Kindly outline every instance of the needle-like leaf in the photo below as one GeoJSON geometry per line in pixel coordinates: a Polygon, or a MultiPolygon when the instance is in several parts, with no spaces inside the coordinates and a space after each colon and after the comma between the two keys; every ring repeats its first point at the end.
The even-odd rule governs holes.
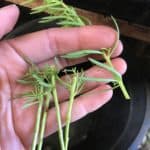
{"type": "Polygon", "coordinates": [[[96,65],[109,71],[114,75],[116,79],[120,80],[121,78],[120,72],[119,74],[115,69],[108,65],[100,62],[92,58],[87,59],[92,63],[96,65]]]}
{"type": "Polygon", "coordinates": [[[38,104],[40,102],[38,101],[33,101],[35,102],[25,103],[22,108],[25,109],[34,105],[38,104]]]}
{"type": "Polygon", "coordinates": [[[80,78],[84,81],[92,81],[93,82],[94,81],[103,83],[116,82],[118,80],[105,78],[100,78],[96,77],[98,78],[90,77],[82,77],[80,78]]]}
{"type": "Polygon", "coordinates": [[[97,55],[102,55],[103,53],[103,51],[93,50],[82,50],[80,51],[75,52],[64,54],[66,55],[62,55],[61,57],[71,59],[75,59],[90,55],[94,54],[97,55]]]}
{"type": "Polygon", "coordinates": [[[109,56],[111,56],[112,55],[114,51],[117,47],[119,41],[120,35],[120,31],[117,23],[115,18],[112,16],[111,17],[111,18],[114,24],[117,31],[115,44],[114,45],[111,50],[109,56]]]}

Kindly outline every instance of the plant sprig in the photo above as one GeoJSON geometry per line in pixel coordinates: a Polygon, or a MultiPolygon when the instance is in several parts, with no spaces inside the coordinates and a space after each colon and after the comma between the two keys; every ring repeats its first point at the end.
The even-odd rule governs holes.
{"type": "Polygon", "coordinates": [[[79,94],[83,87],[82,84],[84,83],[82,77],[83,79],[83,73],[79,73],[76,69],[72,69],[69,71],[73,73],[73,80],[71,77],[68,83],[64,85],[64,81],[58,76],[58,72],[56,68],[54,66],[50,66],[46,65],[43,69],[39,69],[34,65],[32,65],[29,69],[27,73],[19,80],[18,81],[20,84],[32,86],[33,90],[21,94],[20,96],[26,99],[26,101],[23,107],[24,108],[26,108],[30,106],[38,104],[37,118],[36,121],[35,129],[32,146],[32,150],[35,150],[37,144],[37,149],[40,150],[42,149],[43,140],[44,136],[46,122],[50,101],[53,97],[56,110],[57,122],[58,122],[59,138],[61,149],[62,150],[67,150],[69,138],[69,130],[71,118],[71,112],[73,104],[74,97],[79,94]],[[57,81],[61,84],[67,88],[70,93],[70,97],[68,110],[66,123],[65,138],[66,139],[64,139],[62,127],[61,115],[58,97],[57,95],[58,93],[56,86],[57,81]]]}
{"type": "Polygon", "coordinates": [[[45,17],[44,16],[40,22],[43,23],[55,21],[57,21],[57,24],[61,26],[67,27],[74,26],[83,26],[88,23],[89,25],[90,23],[90,21],[81,16],[81,17],[77,14],[74,8],[65,4],[62,0],[48,0],[43,2],[43,5],[40,6],[32,9],[32,13],[31,14],[39,13],[44,11],[48,13],[49,14],[50,14],[49,16],[45,17]]]}
{"type": "Polygon", "coordinates": [[[115,80],[114,84],[118,84],[125,98],[126,99],[130,99],[130,97],[125,86],[123,82],[122,77],[115,69],[112,64],[111,60],[111,56],[116,48],[118,44],[119,40],[120,34],[119,28],[115,19],[112,15],[111,18],[113,21],[117,31],[116,40],[112,48],[103,48],[100,50],[99,51],[95,50],[82,50],[78,52],[73,52],[66,54],[60,57],[62,57],[68,59],[76,59],[86,56],[94,54],[101,55],[106,62],[108,64],[106,64],[99,62],[96,60],[92,58],[89,58],[89,61],[93,63],[93,64],[103,68],[111,72],[115,76],[113,76],[115,80]]]}
{"type": "MultiPolygon", "coordinates": [[[[119,86],[121,89],[126,99],[130,98],[122,80],[122,76],[116,71],[111,62],[111,56],[117,46],[119,39],[119,28],[115,19],[111,17],[115,25],[117,32],[116,40],[112,48],[103,48],[100,50],[83,50],[76,52],[69,53],[62,56],[65,59],[77,59],[83,57],[89,57],[89,61],[95,65],[105,69],[112,73],[113,78],[98,78],[86,77],[83,72],[79,73],[74,67],[70,70],[66,70],[72,74],[72,76],[69,76],[69,80],[65,81],[61,79],[58,75],[58,71],[56,67],[46,65],[43,69],[39,69],[36,65],[32,64],[32,61],[25,57],[25,59],[30,65],[28,72],[18,81],[20,84],[32,86],[33,90],[21,94],[22,97],[26,99],[25,103],[24,108],[27,108],[33,105],[38,105],[37,117],[36,122],[34,136],[32,146],[32,150],[36,150],[36,144],[38,150],[41,150],[42,148],[43,141],[49,105],[52,99],[53,99],[55,105],[58,127],[58,132],[61,150],[68,150],[69,138],[69,133],[73,103],[75,98],[82,90],[85,82],[89,81],[93,82],[98,82],[107,83],[111,82],[115,86],[111,88],[114,89],[119,86]],[[57,91],[56,83],[58,82],[68,90],[70,94],[69,96],[67,116],[66,123],[65,131],[63,134],[60,108],[58,96],[59,91],[57,91]],[[92,54],[98,55],[106,61],[104,62],[98,61],[91,57],[92,54]]],[[[84,26],[92,23],[88,19],[83,16],[79,16],[74,8],[65,4],[62,0],[43,0],[43,4],[40,6],[32,9],[32,14],[39,13],[45,11],[49,14],[49,16],[43,17],[40,21],[40,23],[43,23],[56,21],[57,24],[63,27],[67,27],[84,26]]],[[[24,3],[34,2],[36,0],[28,0],[24,3]]],[[[57,59],[57,64],[59,63],[57,59]]]]}
{"type": "MultiPolygon", "coordinates": [[[[41,6],[34,8],[32,13],[38,13],[44,11],[48,12],[49,16],[45,17],[42,18],[41,23],[56,21],[58,22],[56,23],[64,27],[84,26],[92,23],[89,21],[86,22],[84,18],[83,20],[83,17],[78,15],[73,7],[67,5],[62,1],[64,0],[48,0],[43,2],[45,3],[41,6]]],[[[102,51],[92,50],[84,50],[77,52],[69,53],[65,55],[61,56],[61,57],[69,59],[75,59],[83,57],[89,55],[93,54],[102,55],[108,65],[108,66],[112,68],[112,70],[116,71],[113,66],[111,62],[111,56],[118,44],[120,36],[120,33],[118,25],[114,17],[112,15],[111,18],[114,24],[117,31],[116,38],[116,40],[112,48],[104,48],[100,50],[102,51]]],[[[121,77],[116,81],[119,85],[125,98],[126,99],[130,99],[130,97],[127,91],[123,82],[122,77],[121,77]]],[[[116,78],[115,75],[114,77],[116,78]]]]}
{"type": "MultiPolygon", "coordinates": [[[[83,26],[87,25],[87,22],[90,24],[92,23],[90,21],[85,22],[85,19],[78,15],[73,7],[67,5],[62,1],[64,0],[46,0],[43,5],[38,7],[34,8],[32,13],[38,13],[42,11],[44,11],[48,12],[49,16],[42,18],[42,20],[40,22],[44,23],[47,22],[57,21],[59,23],[56,23],[64,27],[71,26],[83,26]]],[[[111,71],[117,72],[116,71],[111,62],[111,56],[118,44],[120,36],[120,33],[118,25],[114,17],[112,15],[111,18],[114,24],[117,31],[116,38],[116,40],[112,48],[104,48],[100,50],[102,51],[92,50],[84,50],[77,52],[69,53],[65,55],[61,56],[61,57],[69,59],[75,59],[79,58],[92,54],[102,55],[105,60],[107,64],[111,69],[111,71]]],[[[124,84],[121,75],[118,79],[116,76],[114,76],[115,80],[117,78],[117,81],[113,84],[118,84],[120,87],[125,99],[130,99],[130,97],[128,93],[124,84]]],[[[94,62],[93,60],[92,62],[94,62]]],[[[108,70],[108,67],[107,68],[108,70]]]]}

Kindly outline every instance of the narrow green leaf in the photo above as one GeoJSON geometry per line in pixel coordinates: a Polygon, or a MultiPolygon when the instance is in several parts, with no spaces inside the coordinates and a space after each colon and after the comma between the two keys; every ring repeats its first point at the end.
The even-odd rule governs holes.
{"type": "Polygon", "coordinates": [[[96,54],[102,55],[103,53],[103,52],[96,50],[83,50],[79,51],[66,54],[60,57],[71,59],[74,59],[83,57],[89,55],[94,54],[98,55],[96,54]]]}
{"type": "Polygon", "coordinates": [[[116,82],[116,80],[114,79],[105,78],[101,78],[87,77],[81,77],[82,80],[86,81],[90,81],[103,82],[109,83],[110,82],[116,82]]]}
{"type": "Polygon", "coordinates": [[[57,2],[56,1],[56,0],[55,1],[51,1],[46,4],[39,6],[38,6],[34,8],[32,8],[32,12],[33,11],[41,10],[54,7],[56,8],[62,8],[61,4],[57,2]],[[58,6],[59,6],[60,7],[58,7],[58,6]]]}
{"type": "Polygon", "coordinates": [[[31,103],[37,101],[37,98],[33,97],[35,96],[31,97],[27,97],[26,95],[25,99],[26,97],[25,104],[27,103],[31,103]]]}
{"type": "Polygon", "coordinates": [[[87,18],[83,16],[79,16],[81,19],[85,24],[86,25],[92,25],[91,21],[87,18]]]}
{"type": "Polygon", "coordinates": [[[111,50],[111,48],[102,48],[99,50],[107,52],[111,50]]]}
{"type": "Polygon", "coordinates": [[[44,5],[33,8],[30,14],[34,14],[46,11],[48,9],[49,5],[45,5],[43,6],[44,5]]]}
{"type": "Polygon", "coordinates": [[[81,24],[77,22],[75,22],[71,21],[73,22],[67,20],[61,21],[56,24],[67,27],[72,27],[70,26],[74,27],[77,26],[81,26],[81,24]]]}
{"type": "Polygon", "coordinates": [[[34,77],[32,78],[35,78],[37,82],[41,85],[45,87],[51,87],[51,85],[43,81],[45,80],[39,77],[35,74],[31,75],[34,77]]]}
{"type": "Polygon", "coordinates": [[[46,16],[48,17],[44,17],[38,22],[41,23],[50,22],[58,20],[65,19],[65,17],[63,16],[46,16]]]}
{"type": "MultiPolygon", "coordinates": [[[[49,11],[57,11],[60,12],[61,10],[61,12],[65,11],[64,8],[58,7],[60,8],[55,7],[51,7],[50,6],[49,11]]],[[[51,13],[52,12],[50,12],[50,13],[51,13]]]]}
{"type": "Polygon", "coordinates": [[[106,64],[100,62],[94,59],[90,58],[88,60],[92,63],[107,70],[111,72],[115,77],[116,78],[119,80],[121,79],[121,75],[113,68],[111,67],[106,64]]]}
{"type": "Polygon", "coordinates": [[[34,83],[34,80],[33,82],[29,80],[17,80],[17,82],[21,84],[27,85],[31,84],[30,85],[34,83]]]}
{"type": "Polygon", "coordinates": [[[69,86],[68,82],[63,81],[60,77],[57,76],[56,78],[60,84],[67,88],[70,88],[70,84],[69,86]]]}
{"type": "Polygon", "coordinates": [[[39,101],[34,101],[36,102],[26,103],[24,104],[22,108],[25,109],[31,106],[35,105],[39,103],[39,101]]]}
{"type": "Polygon", "coordinates": [[[61,19],[65,19],[65,17],[63,16],[45,16],[47,17],[43,17],[42,20],[52,20],[61,19]]]}
{"type": "Polygon", "coordinates": [[[119,41],[120,35],[120,31],[116,20],[112,15],[111,18],[114,24],[117,31],[116,41],[115,41],[114,45],[111,50],[110,53],[110,57],[114,51],[117,47],[119,41]]]}
{"type": "Polygon", "coordinates": [[[101,93],[104,92],[112,90],[114,90],[120,86],[118,85],[112,87],[105,89],[104,89],[100,91],[101,93]]]}

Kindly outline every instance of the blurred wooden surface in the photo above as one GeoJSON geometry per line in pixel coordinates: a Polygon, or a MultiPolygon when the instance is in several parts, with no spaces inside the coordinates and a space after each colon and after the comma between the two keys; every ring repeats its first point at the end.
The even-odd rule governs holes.
{"type": "MultiPolygon", "coordinates": [[[[32,7],[40,5],[42,0],[35,0],[37,1],[33,3],[27,6],[32,7]]],[[[6,0],[17,4],[20,4],[24,2],[26,0],[6,0]]]]}
{"type": "MultiPolygon", "coordinates": [[[[92,24],[104,24],[108,24],[108,22],[106,23],[106,20],[103,15],[99,15],[99,14],[84,10],[78,9],[77,10],[79,14],[89,18],[92,22],[92,24]]],[[[34,2],[31,4],[25,5],[32,8],[36,6],[39,6],[41,4],[42,0],[36,0],[36,2],[34,2]]],[[[22,4],[25,0],[9,0],[7,1],[13,2],[18,4],[22,4]]]]}
{"type": "MultiPolygon", "coordinates": [[[[131,24],[124,20],[118,19],[117,20],[118,24],[122,35],[129,37],[130,37],[140,40],[150,43],[150,27],[139,25],[132,23],[134,24],[131,24]]],[[[89,18],[92,22],[92,24],[96,24],[98,25],[102,24],[106,24],[110,26],[112,25],[112,21],[110,19],[106,19],[102,14],[99,14],[92,12],[79,9],[77,9],[78,13],[89,18]]],[[[27,6],[31,7],[34,7],[40,5],[42,0],[35,0],[37,1],[33,3],[27,6]]],[[[18,4],[20,4],[26,0],[7,0],[18,4]]]]}

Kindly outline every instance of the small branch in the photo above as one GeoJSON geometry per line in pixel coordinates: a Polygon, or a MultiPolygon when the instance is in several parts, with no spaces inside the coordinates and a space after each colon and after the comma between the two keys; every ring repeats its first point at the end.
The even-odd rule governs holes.
{"type": "Polygon", "coordinates": [[[45,130],[47,118],[49,105],[50,103],[51,95],[49,96],[50,91],[49,90],[47,96],[46,94],[45,106],[43,103],[44,107],[44,111],[43,112],[41,124],[39,136],[39,141],[38,148],[36,149],[41,150],[42,149],[43,141],[45,130]]]}
{"type": "MultiPolygon", "coordinates": [[[[123,82],[122,77],[120,77],[119,81],[117,78],[116,81],[118,83],[121,90],[125,98],[126,99],[130,99],[130,97],[125,86],[123,82]]],[[[114,68],[110,59],[111,58],[106,55],[106,54],[102,55],[104,56],[104,60],[105,59],[107,64],[113,68],[114,68]]],[[[114,78],[115,80],[115,75],[114,78]]]]}
{"type": "MultiPolygon", "coordinates": [[[[36,150],[36,146],[38,141],[39,132],[40,128],[40,123],[42,115],[43,101],[43,96],[41,96],[39,100],[39,104],[38,109],[36,122],[34,134],[32,145],[32,146],[31,150],[36,150]]],[[[40,92],[44,91],[43,90],[43,87],[40,87],[40,92]]]]}
{"type": "Polygon", "coordinates": [[[54,100],[55,107],[56,111],[57,120],[58,126],[58,131],[60,144],[61,150],[65,150],[65,148],[63,136],[62,124],[61,120],[60,111],[58,99],[56,88],[56,79],[55,75],[52,75],[51,80],[52,85],[53,89],[52,88],[52,93],[54,100]]]}
{"type": "Polygon", "coordinates": [[[69,105],[68,108],[67,117],[66,121],[65,134],[65,150],[69,149],[68,148],[69,138],[69,131],[71,119],[71,115],[72,111],[73,103],[76,92],[77,83],[78,83],[77,77],[78,76],[74,75],[72,83],[72,86],[70,94],[69,104],[67,105],[69,105]]]}
{"type": "Polygon", "coordinates": [[[130,98],[130,97],[124,84],[122,78],[121,79],[118,84],[119,84],[119,86],[125,98],[125,99],[129,100],[130,98]]]}

